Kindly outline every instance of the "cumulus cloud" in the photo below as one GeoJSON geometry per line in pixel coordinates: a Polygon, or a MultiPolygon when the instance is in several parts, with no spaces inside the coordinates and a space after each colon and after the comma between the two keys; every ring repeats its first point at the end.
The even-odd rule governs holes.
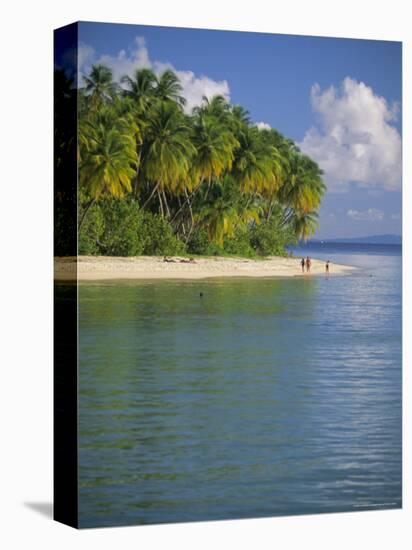
{"type": "Polygon", "coordinates": [[[185,109],[189,113],[193,108],[201,103],[204,96],[210,99],[215,95],[223,95],[228,101],[230,98],[230,89],[227,80],[217,81],[205,75],[197,75],[193,72],[189,70],[177,70],[171,63],[153,60],[151,60],[144,38],[139,36],[135,38],[133,45],[128,51],[122,49],[116,55],[105,54],[98,57],[92,47],[83,43],[79,45],[79,64],[80,82],[83,75],[89,72],[92,64],[101,63],[109,67],[113,72],[114,79],[119,83],[122,76],[127,75],[132,76],[136,69],[146,68],[150,68],[158,75],[168,69],[172,70],[176,73],[180,80],[183,88],[183,95],[186,99],[187,103],[185,109]]]}
{"type": "Polygon", "coordinates": [[[272,127],[268,124],[264,122],[257,122],[256,125],[257,126],[259,130],[270,130],[271,128],[272,127]]]}
{"type": "Polygon", "coordinates": [[[200,105],[204,96],[205,96],[209,99],[216,95],[222,95],[228,100],[230,100],[230,91],[229,86],[226,80],[222,81],[216,81],[206,76],[197,77],[192,71],[179,71],[170,66],[171,69],[175,71],[181,82],[183,87],[183,94],[187,101],[186,108],[187,112],[191,112],[194,107],[200,105]]]}
{"type": "Polygon", "coordinates": [[[347,211],[347,216],[352,219],[356,221],[380,221],[384,219],[384,212],[381,210],[373,208],[363,211],[353,210],[351,209],[347,211]]]}
{"type": "Polygon", "coordinates": [[[95,56],[95,50],[90,46],[80,41],[78,48],[78,60],[79,74],[82,75],[82,72],[89,72],[92,63],[95,56]]]}
{"type": "Polygon", "coordinates": [[[377,188],[388,190],[399,190],[401,183],[401,138],[394,124],[399,111],[399,104],[389,105],[385,98],[377,96],[370,86],[347,77],[338,91],[334,86],[322,91],[317,83],[311,89],[311,101],[313,110],[318,116],[319,124],[309,129],[299,145],[303,152],[315,159],[324,171],[328,187],[331,191],[345,191],[349,189],[349,183],[355,183],[362,187],[377,188]]]}

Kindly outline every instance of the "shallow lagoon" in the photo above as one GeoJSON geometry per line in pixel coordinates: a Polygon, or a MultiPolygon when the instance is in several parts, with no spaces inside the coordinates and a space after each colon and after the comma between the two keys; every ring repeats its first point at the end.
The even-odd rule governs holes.
{"type": "Polygon", "coordinates": [[[376,250],[345,247],[314,252],[313,256],[360,267],[359,271],[350,276],[285,279],[213,279],[201,281],[132,281],[80,284],[79,291],[80,356],[79,361],[79,505],[81,527],[249,517],[394,508],[401,507],[401,249],[376,250]]]}

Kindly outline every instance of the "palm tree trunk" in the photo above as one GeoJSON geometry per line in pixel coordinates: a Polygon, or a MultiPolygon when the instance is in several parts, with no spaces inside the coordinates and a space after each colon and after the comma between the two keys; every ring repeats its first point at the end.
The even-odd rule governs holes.
{"type": "Polygon", "coordinates": [[[186,188],[184,192],[189,206],[189,210],[191,218],[192,223],[194,223],[194,219],[192,207],[191,202],[191,197],[189,196],[188,195],[186,188]]]}
{"type": "MultiPolygon", "coordinates": [[[[188,202],[188,199],[187,199],[183,202],[184,203],[179,205],[179,208],[174,215],[171,221],[172,222],[174,222],[177,217],[181,212],[188,202]]],[[[194,193],[193,191],[192,196],[194,193]]]]}
{"type": "Polygon", "coordinates": [[[250,195],[247,201],[246,206],[245,208],[247,209],[251,203],[255,200],[257,193],[258,192],[254,191],[253,194],[250,195]]]}
{"type": "Polygon", "coordinates": [[[186,240],[186,230],[184,222],[183,221],[181,225],[182,231],[182,235],[185,240],[186,240]]]}
{"type": "MultiPolygon", "coordinates": [[[[182,220],[181,223],[176,226],[176,232],[177,234],[181,234],[184,239],[185,239],[186,235],[186,232],[184,220],[182,220]]],[[[182,202],[179,195],[177,195],[177,201],[179,210],[177,211],[181,211],[182,207],[182,202]]],[[[171,223],[172,223],[176,216],[176,214],[171,221],[171,223]]]]}
{"type": "Polygon", "coordinates": [[[141,148],[138,155],[138,160],[135,178],[134,188],[133,192],[133,196],[134,200],[137,200],[138,190],[138,178],[140,166],[141,156],[142,153],[141,148]]]}
{"type": "Polygon", "coordinates": [[[206,200],[208,196],[209,192],[211,188],[211,178],[209,178],[208,183],[208,184],[205,195],[204,199],[206,200]]]}
{"type": "Polygon", "coordinates": [[[190,227],[185,241],[187,243],[189,240],[195,225],[193,211],[190,199],[190,197],[188,197],[187,191],[185,188],[185,194],[188,200],[189,209],[191,221],[190,227]]]}
{"type": "Polygon", "coordinates": [[[272,199],[269,204],[268,210],[266,218],[266,221],[269,221],[273,211],[274,205],[274,199],[272,199]]]}
{"type": "Polygon", "coordinates": [[[87,203],[86,204],[86,205],[78,225],[78,233],[79,233],[87,214],[89,210],[94,204],[96,201],[96,199],[94,198],[87,203]]]}
{"type": "Polygon", "coordinates": [[[185,190],[185,194],[186,198],[182,205],[179,208],[173,217],[172,222],[174,221],[186,205],[195,195],[200,188],[205,178],[201,178],[200,182],[196,188],[194,189],[190,195],[188,195],[186,188],[185,190]]]}
{"type": "Polygon", "coordinates": [[[193,222],[190,227],[186,238],[185,241],[186,245],[187,244],[195,227],[196,224],[193,222]]]}
{"type": "Polygon", "coordinates": [[[171,213],[170,214],[170,209],[168,205],[166,195],[164,190],[162,190],[162,195],[164,202],[165,207],[168,219],[170,219],[171,213]]]}
{"type": "Polygon", "coordinates": [[[157,189],[157,194],[159,202],[159,205],[160,209],[161,217],[164,218],[164,212],[162,200],[161,193],[159,189],[157,189]]]}
{"type": "Polygon", "coordinates": [[[289,207],[285,210],[285,212],[281,223],[281,227],[282,227],[288,223],[290,219],[293,215],[293,209],[289,207]]]}
{"type": "Polygon", "coordinates": [[[154,187],[150,195],[141,208],[141,210],[144,210],[145,208],[149,203],[158,189],[160,182],[158,182],[154,187]]]}

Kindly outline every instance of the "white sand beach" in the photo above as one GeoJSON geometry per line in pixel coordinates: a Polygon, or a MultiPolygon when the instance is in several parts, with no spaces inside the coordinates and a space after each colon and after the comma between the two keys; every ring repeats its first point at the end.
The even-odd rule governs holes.
{"type": "MultiPolygon", "coordinates": [[[[311,272],[303,274],[300,263],[300,258],[269,257],[261,260],[242,258],[208,257],[195,257],[190,262],[188,258],[178,257],[169,257],[167,262],[161,257],[117,257],[95,256],[79,256],[76,261],[75,257],[61,258],[55,258],[55,280],[76,280],[76,273],[79,281],[109,280],[124,279],[199,279],[215,277],[305,277],[325,275],[325,262],[317,259],[312,259],[311,272]]],[[[345,265],[330,263],[330,276],[348,274],[357,268],[345,265]]]]}

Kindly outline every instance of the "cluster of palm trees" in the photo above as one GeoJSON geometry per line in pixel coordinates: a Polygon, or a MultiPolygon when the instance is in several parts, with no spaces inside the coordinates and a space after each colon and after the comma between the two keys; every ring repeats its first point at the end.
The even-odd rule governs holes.
{"type": "Polygon", "coordinates": [[[84,79],[84,85],[79,91],[79,177],[82,201],[80,206],[79,231],[92,204],[109,197],[119,200],[135,200],[140,208],[157,214],[169,222],[177,236],[187,243],[197,228],[204,227],[211,241],[223,245],[225,238],[234,236],[237,230],[269,221],[274,212],[281,211],[282,225],[291,229],[297,238],[305,239],[316,231],[317,213],[325,188],[321,171],[315,162],[301,153],[293,141],[286,139],[274,129],[259,129],[250,119],[247,111],[240,106],[231,104],[222,96],[207,98],[189,114],[185,112],[185,102],[179,77],[169,69],[159,76],[149,69],[136,70],[133,76],[124,76],[119,84],[114,82],[111,70],[103,65],[95,65],[84,79]]]}

